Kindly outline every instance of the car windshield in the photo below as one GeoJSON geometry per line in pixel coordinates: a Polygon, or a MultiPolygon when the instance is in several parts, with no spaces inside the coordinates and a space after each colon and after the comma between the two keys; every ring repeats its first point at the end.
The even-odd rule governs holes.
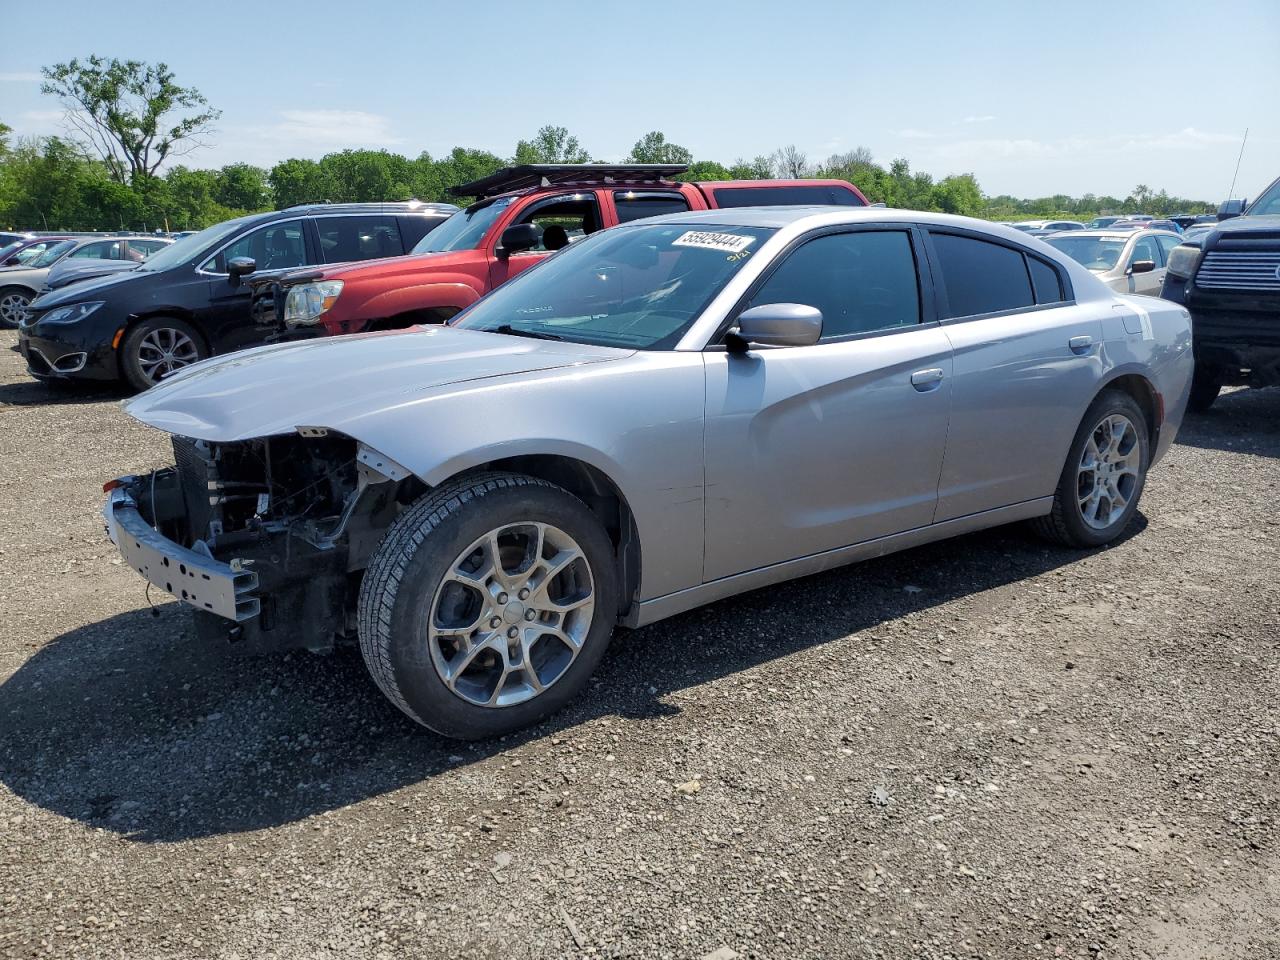
{"type": "Polygon", "coordinates": [[[1113,237],[1054,236],[1045,241],[1063,252],[1092,271],[1105,272],[1115,267],[1127,242],[1127,238],[1113,237]]]}
{"type": "Polygon", "coordinates": [[[51,265],[76,246],[75,241],[68,240],[54,244],[43,251],[40,255],[29,261],[25,265],[32,268],[43,268],[51,265]]]}
{"type": "Polygon", "coordinates": [[[138,269],[149,272],[157,272],[165,270],[197,258],[207,248],[215,246],[243,227],[250,218],[243,217],[223,222],[190,235],[164,247],[146,259],[138,269]]]}
{"type": "Polygon", "coordinates": [[[774,231],[767,228],[716,225],[712,231],[685,224],[663,223],[620,228],[595,234],[560,251],[476,303],[453,322],[460,328],[634,349],[657,350],[673,348],[708,303],[774,231]]]}
{"type": "Polygon", "coordinates": [[[501,197],[489,202],[480,202],[454,214],[422,238],[410,252],[417,254],[475,249],[491,226],[513,201],[513,197],[501,197]]]}
{"type": "Polygon", "coordinates": [[[1029,232],[1040,228],[1037,224],[1029,223],[1014,223],[1010,225],[1015,229],[1025,232],[1029,232]]]}
{"type": "Polygon", "coordinates": [[[1276,180],[1267,191],[1249,207],[1246,213],[1247,216],[1280,215],[1280,180],[1276,180]]]}

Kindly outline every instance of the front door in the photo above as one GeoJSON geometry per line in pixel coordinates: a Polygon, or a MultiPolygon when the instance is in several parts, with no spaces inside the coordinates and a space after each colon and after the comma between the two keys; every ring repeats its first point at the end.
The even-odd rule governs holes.
{"type": "Polygon", "coordinates": [[[541,198],[525,207],[508,222],[500,226],[490,238],[489,268],[491,288],[495,287],[574,241],[602,228],[602,222],[597,197],[593,191],[580,191],[541,198]],[[498,250],[502,232],[509,226],[531,223],[540,228],[541,235],[539,243],[533,248],[506,256],[498,250]]]}
{"type": "Polygon", "coordinates": [[[924,305],[917,264],[923,260],[913,230],[870,228],[816,236],[790,252],[750,298],[749,307],[771,303],[805,303],[823,311],[823,338],[812,346],[752,350],[748,353],[706,352],[707,386],[705,446],[705,582],[932,523],[948,421],[952,362],[949,341],[924,305]]]}
{"type": "Polygon", "coordinates": [[[263,330],[254,324],[251,309],[251,286],[248,277],[235,282],[227,273],[227,262],[238,257],[251,257],[257,266],[251,278],[260,279],[318,262],[308,241],[305,219],[271,222],[238,238],[201,265],[201,273],[211,275],[208,281],[208,304],[197,312],[198,323],[208,335],[213,353],[228,352],[262,342],[263,330]]]}
{"type": "Polygon", "coordinates": [[[1147,235],[1136,239],[1129,256],[1129,267],[1131,271],[1134,263],[1150,261],[1156,266],[1152,270],[1141,273],[1128,273],[1129,292],[1138,294],[1159,297],[1165,273],[1164,266],[1164,258],[1158,248],[1155,235],[1147,235]]]}

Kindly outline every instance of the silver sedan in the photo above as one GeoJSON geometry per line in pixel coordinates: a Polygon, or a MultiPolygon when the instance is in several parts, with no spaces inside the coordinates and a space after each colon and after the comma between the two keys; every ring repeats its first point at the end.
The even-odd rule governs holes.
{"type": "Polygon", "coordinates": [[[130,566],[196,609],[197,633],[255,650],[358,642],[376,683],[407,716],[450,737],[490,737],[536,721],[578,694],[603,654],[615,625],[644,625],[733,594],[998,524],[1027,520],[1056,544],[1089,549],[1116,539],[1134,518],[1148,470],[1169,448],[1183,415],[1192,373],[1190,316],[1175,304],[1117,294],[1062,252],[1010,228],[946,215],[878,209],[780,208],[682,214],[624,225],[583,239],[491,293],[448,325],[260,348],[194,365],[128,403],[130,415],[173,434],[177,467],[108,483],[107,527],[130,566]]]}

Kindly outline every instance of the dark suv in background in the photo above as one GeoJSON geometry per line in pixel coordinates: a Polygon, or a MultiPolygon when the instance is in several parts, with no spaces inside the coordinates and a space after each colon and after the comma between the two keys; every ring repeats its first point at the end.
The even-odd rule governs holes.
{"type": "Polygon", "coordinates": [[[458,209],[451,204],[411,202],[303,206],[238,218],[203,230],[165,247],[130,272],[80,282],[42,295],[29,304],[19,330],[19,345],[32,375],[43,380],[125,380],[136,390],[145,389],[175,370],[209,356],[260,343],[271,330],[253,322],[248,276],[267,276],[301,267],[401,256],[458,209]]]}
{"type": "Polygon", "coordinates": [[[1170,252],[1161,297],[1186,306],[1192,315],[1195,358],[1195,372],[1189,407],[1200,412],[1210,407],[1225,384],[1260,386],[1280,384],[1280,178],[1275,181],[1238,217],[1218,223],[1207,232],[1194,237],[1170,252]]]}

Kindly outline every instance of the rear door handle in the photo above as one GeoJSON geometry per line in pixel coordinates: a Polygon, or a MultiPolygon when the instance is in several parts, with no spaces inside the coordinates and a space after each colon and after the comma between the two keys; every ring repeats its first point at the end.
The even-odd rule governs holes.
{"type": "Polygon", "coordinates": [[[940,368],[930,368],[913,372],[910,378],[911,383],[915,389],[921,392],[926,392],[937,387],[941,382],[944,376],[944,371],[940,368]]]}
{"type": "Polygon", "coordinates": [[[1093,339],[1090,335],[1073,336],[1069,341],[1069,347],[1074,353],[1081,354],[1088,352],[1093,343],[1093,339]]]}

